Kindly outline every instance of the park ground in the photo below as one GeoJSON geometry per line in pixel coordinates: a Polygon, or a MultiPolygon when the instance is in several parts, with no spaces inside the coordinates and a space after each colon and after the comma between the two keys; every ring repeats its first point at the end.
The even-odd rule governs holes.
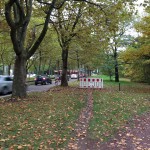
{"type": "Polygon", "coordinates": [[[120,81],[120,91],[118,83],[107,81],[109,80],[104,80],[104,89],[79,89],[79,82],[70,83],[69,88],[63,88],[59,86],[52,88],[46,92],[39,93],[30,93],[27,98],[23,100],[11,101],[8,99],[0,99],[0,150],[10,149],[9,150],[25,149],[38,150],[36,149],[47,150],[51,149],[80,150],[104,150],[108,149],[121,150],[150,150],[150,85],[139,83],[134,83],[124,80],[120,81]]]}

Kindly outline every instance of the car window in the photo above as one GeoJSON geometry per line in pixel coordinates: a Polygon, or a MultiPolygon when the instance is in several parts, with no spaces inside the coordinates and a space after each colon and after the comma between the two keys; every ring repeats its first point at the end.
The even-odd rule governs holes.
{"type": "Polygon", "coordinates": [[[7,78],[6,76],[5,81],[12,81],[12,78],[8,77],[7,78]]]}
{"type": "Polygon", "coordinates": [[[37,78],[42,78],[42,76],[37,76],[37,78]]]}

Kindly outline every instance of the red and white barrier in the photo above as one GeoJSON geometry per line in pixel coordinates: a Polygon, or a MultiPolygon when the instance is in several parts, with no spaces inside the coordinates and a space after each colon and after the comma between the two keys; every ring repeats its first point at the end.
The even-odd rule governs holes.
{"type": "Polygon", "coordinates": [[[97,78],[80,78],[80,88],[103,88],[103,79],[97,78]]]}

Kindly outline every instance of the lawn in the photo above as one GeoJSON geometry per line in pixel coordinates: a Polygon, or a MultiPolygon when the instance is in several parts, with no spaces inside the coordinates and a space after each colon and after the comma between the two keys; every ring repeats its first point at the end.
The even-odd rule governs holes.
{"type": "MultiPolygon", "coordinates": [[[[47,92],[38,93],[30,93],[26,100],[19,100],[16,102],[11,102],[4,100],[0,100],[0,149],[27,149],[25,150],[32,149],[36,150],[39,149],[65,149],[72,135],[72,131],[74,130],[76,120],[78,118],[82,108],[85,107],[89,90],[84,89],[80,90],[78,87],[79,85],[79,81],[69,83],[71,87],[63,88],[58,86],[53,88],[47,92]]],[[[141,114],[145,112],[150,111],[150,86],[145,84],[133,83],[127,80],[122,79],[121,83],[120,81],[121,88],[119,92],[119,84],[114,82],[115,81],[110,82],[108,78],[104,78],[104,89],[98,90],[93,90],[93,99],[94,103],[93,112],[93,116],[90,122],[88,130],[88,134],[90,138],[95,139],[105,140],[113,136],[115,132],[119,129],[123,129],[124,125],[133,117],[138,114],[141,114]]]]}
{"type": "Polygon", "coordinates": [[[138,114],[138,115],[150,110],[150,86],[145,84],[137,83],[133,83],[128,80],[124,79],[121,79],[120,84],[121,87],[119,92],[119,83],[115,83],[114,81],[110,82],[108,78],[105,75],[104,80],[104,89],[100,91],[95,90],[93,92],[94,106],[93,110],[94,114],[92,119],[90,122],[89,130],[89,134],[91,138],[96,139],[106,140],[114,135],[118,129],[123,129],[125,124],[133,117],[138,114]]]}
{"type": "Polygon", "coordinates": [[[78,90],[74,88],[68,88],[66,89],[58,87],[44,93],[34,93],[30,94],[26,100],[14,102],[7,102],[1,99],[0,106],[0,148],[9,149],[36,149],[34,150],[41,149],[48,149],[52,148],[56,149],[65,147],[69,140],[71,135],[70,135],[75,125],[76,120],[78,117],[81,109],[84,105],[87,98],[85,91],[85,95],[78,90]]]}

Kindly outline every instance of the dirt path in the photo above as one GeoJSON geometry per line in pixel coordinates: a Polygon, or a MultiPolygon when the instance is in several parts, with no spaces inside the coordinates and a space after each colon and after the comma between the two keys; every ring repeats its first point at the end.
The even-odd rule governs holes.
{"type": "Polygon", "coordinates": [[[150,150],[150,112],[145,114],[141,116],[135,116],[135,118],[129,121],[124,127],[124,131],[118,131],[113,139],[111,139],[107,142],[103,143],[98,140],[93,140],[88,137],[87,131],[89,122],[93,114],[93,102],[92,91],[88,91],[88,98],[86,107],[82,110],[81,114],[77,122],[76,127],[74,131],[73,136],[69,144],[67,149],[70,150],[150,150]]]}
{"type": "Polygon", "coordinates": [[[87,138],[86,140],[87,136],[87,131],[89,122],[93,114],[93,104],[92,91],[89,91],[88,94],[88,98],[86,107],[83,109],[76,124],[76,127],[73,134],[74,137],[73,137],[68,145],[68,149],[71,150],[82,150],[87,149],[86,144],[87,146],[87,138]]]}

